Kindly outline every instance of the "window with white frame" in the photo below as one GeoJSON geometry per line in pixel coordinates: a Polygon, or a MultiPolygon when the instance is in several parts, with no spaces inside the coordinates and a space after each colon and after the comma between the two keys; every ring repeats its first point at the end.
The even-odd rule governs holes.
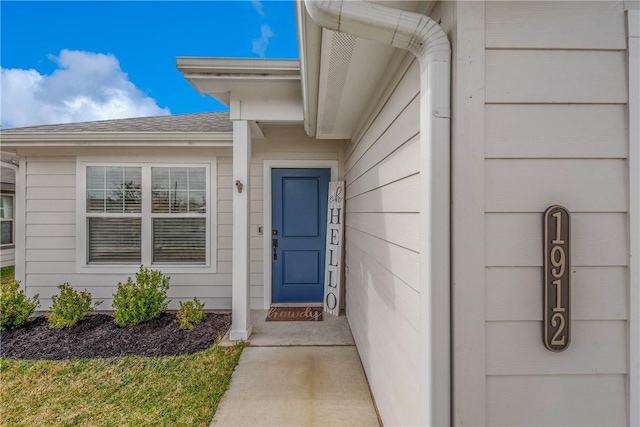
{"type": "Polygon", "coordinates": [[[115,165],[85,164],[85,193],[86,265],[103,266],[129,264],[133,265],[184,266],[205,266],[209,265],[210,221],[210,180],[211,172],[209,164],[180,165],[146,164],[129,164],[115,165]]]}
{"type": "Polygon", "coordinates": [[[151,167],[152,205],[151,209],[153,238],[152,263],[173,264],[183,263],[204,264],[206,257],[206,215],[207,211],[206,200],[206,169],[202,167],[151,167]]]}
{"type": "Polygon", "coordinates": [[[14,245],[14,195],[3,195],[0,196],[0,245],[3,246],[14,245]]]}

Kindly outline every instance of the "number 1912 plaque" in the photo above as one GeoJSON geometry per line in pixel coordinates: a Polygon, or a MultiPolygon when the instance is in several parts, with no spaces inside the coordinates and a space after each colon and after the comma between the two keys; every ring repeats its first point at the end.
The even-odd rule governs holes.
{"type": "Polygon", "coordinates": [[[544,215],[544,264],[543,311],[543,338],[546,348],[557,353],[564,350],[570,345],[571,331],[571,297],[570,214],[567,209],[558,205],[548,207],[544,215]]]}

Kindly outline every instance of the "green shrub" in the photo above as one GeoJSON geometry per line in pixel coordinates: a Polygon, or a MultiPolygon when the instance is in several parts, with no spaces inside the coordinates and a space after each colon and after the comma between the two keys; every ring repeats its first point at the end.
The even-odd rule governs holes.
{"type": "Polygon", "coordinates": [[[198,299],[194,297],[193,301],[189,301],[184,304],[181,300],[179,303],[179,309],[176,316],[176,322],[179,323],[179,329],[186,329],[193,330],[197,324],[201,323],[205,319],[204,303],[201,303],[198,299]]]}
{"type": "Polygon", "coordinates": [[[95,312],[95,308],[103,301],[96,301],[92,306],[92,295],[85,290],[81,292],[74,290],[67,282],[58,286],[60,293],[52,297],[52,302],[51,311],[45,315],[49,323],[49,328],[54,329],[60,329],[73,326],[91,314],[95,312]]]}
{"type": "Polygon", "coordinates": [[[159,317],[167,308],[169,302],[166,297],[169,286],[169,277],[163,275],[160,271],[148,269],[142,266],[137,274],[135,283],[129,276],[126,283],[119,283],[117,291],[114,295],[113,308],[114,306],[114,319],[116,324],[121,327],[135,325],[159,317]]]}
{"type": "Polygon", "coordinates": [[[37,293],[31,300],[27,298],[24,291],[20,290],[20,282],[13,280],[0,284],[0,331],[12,330],[25,324],[35,309],[40,306],[37,293]]]}

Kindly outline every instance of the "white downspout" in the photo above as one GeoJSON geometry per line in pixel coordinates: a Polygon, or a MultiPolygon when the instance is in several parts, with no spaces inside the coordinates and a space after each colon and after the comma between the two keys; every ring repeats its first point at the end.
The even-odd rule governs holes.
{"type": "Polygon", "coordinates": [[[420,302],[421,339],[420,348],[420,379],[421,425],[443,426],[451,424],[450,407],[451,396],[450,383],[451,368],[450,359],[450,72],[451,48],[447,35],[436,22],[426,16],[364,1],[347,1],[305,0],[306,9],[313,20],[323,27],[411,51],[420,61],[420,169],[421,173],[420,230],[421,269],[420,302]]]}

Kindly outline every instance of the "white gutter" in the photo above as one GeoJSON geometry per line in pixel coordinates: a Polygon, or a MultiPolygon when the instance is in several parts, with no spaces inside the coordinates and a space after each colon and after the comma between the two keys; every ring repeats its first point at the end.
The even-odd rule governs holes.
{"type": "Polygon", "coordinates": [[[316,136],[319,79],[322,35],[322,28],[315,23],[312,19],[309,19],[303,3],[295,1],[295,7],[297,22],[298,39],[301,82],[302,92],[304,125],[306,133],[310,136],[316,136]]]}
{"type": "Polygon", "coordinates": [[[420,232],[421,285],[420,290],[421,341],[420,346],[420,381],[421,425],[450,426],[451,376],[450,351],[450,72],[451,48],[447,35],[436,22],[426,16],[363,1],[304,0],[307,10],[312,19],[324,27],[411,51],[419,60],[421,69],[420,80],[420,169],[421,173],[420,232]]]}

